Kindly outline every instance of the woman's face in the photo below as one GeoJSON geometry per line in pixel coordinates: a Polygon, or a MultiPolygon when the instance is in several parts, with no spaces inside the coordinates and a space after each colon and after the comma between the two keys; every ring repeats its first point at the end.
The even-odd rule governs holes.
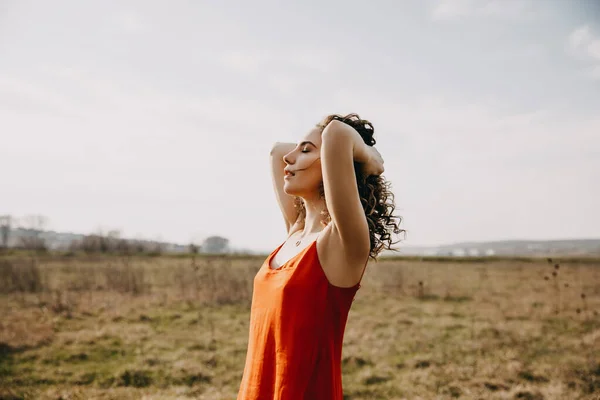
{"type": "Polygon", "coordinates": [[[322,173],[320,157],[321,141],[321,134],[322,130],[319,128],[314,128],[303,138],[293,150],[284,156],[284,160],[286,164],[286,170],[292,173],[285,173],[284,182],[284,190],[287,194],[307,198],[313,197],[319,193],[319,187],[322,181],[322,173]]]}

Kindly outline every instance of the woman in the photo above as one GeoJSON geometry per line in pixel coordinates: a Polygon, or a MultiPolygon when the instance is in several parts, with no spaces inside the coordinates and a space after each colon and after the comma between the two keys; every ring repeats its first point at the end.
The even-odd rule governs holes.
{"type": "Polygon", "coordinates": [[[373,125],[355,114],[329,116],[309,132],[298,145],[291,143],[276,143],[271,150],[273,184],[288,232],[288,238],[268,256],[255,277],[250,322],[249,341],[244,372],[237,400],[291,400],[295,399],[324,400],[342,399],[341,350],[348,313],[361,280],[369,258],[375,259],[380,251],[393,245],[391,233],[400,233],[400,218],[394,215],[394,198],[387,183],[380,175],[384,172],[383,159],[374,146],[373,125]]]}

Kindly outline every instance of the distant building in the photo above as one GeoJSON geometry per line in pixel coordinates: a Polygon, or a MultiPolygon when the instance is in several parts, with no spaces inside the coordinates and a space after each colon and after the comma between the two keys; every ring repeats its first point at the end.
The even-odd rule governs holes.
{"type": "Polygon", "coordinates": [[[467,250],[467,254],[468,256],[472,256],[474,257],[479,256],[479,250],[475,248],[472,248],[467,250]]]}
{"type": "Polygon", "coordinates": [[[466,251],[465,250],[461,248],[456,248],[458,249],[452,249],[451,251],[451,255],[453,256],[462,257],[466,255],[466,251]]]}

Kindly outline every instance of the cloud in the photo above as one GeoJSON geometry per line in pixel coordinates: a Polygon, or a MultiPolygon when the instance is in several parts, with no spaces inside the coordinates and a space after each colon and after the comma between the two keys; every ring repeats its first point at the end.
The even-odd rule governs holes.
{"type": "Polygon", "coordinates": [[[594,64],[584,69],[585,74],[594,79],[600,79],[600,38],[594,35],[589,25],[583,25],[572,32],[568,38],[568,50],[573,56],[586,62],[594,64]]]}
{"type": "Polygon", "coordinates": [[[597,79],[600,80],[600,64],[598,64],[590,69],[589,72],[589,76],[593,78],[593,79],[597,79]]]}
{"type": "Polygon", "coordinates": [[[433,8],[431,12],[432,19],[437,20],[453,20],[470,17],[491,17],[514,20],[529,19],[537,15],[532,2],[525,0],[440,0],[433,8]]]}
{"type": "Polygon", "coordinates": [[[131,11],[123,11],[113,16],[113,22],[121,29],[126,32],[131,33],[137,34],[146,31],[148,28],[148,24],[144,20],[144,19],[139,13],[131,11]]]}
{"type": "Polygon", "coordinates": [[[572,48],[577,50],[588,43],[593,39],[590,28],[587,24],[583,26],[576,29],[570,34],[569,39],[569,43],[572,48]]]}
{"type": "MultiPolygon", "coordinates": [[[[197,230],[199,224],[214,232],[232,209],[239,206],[239,193],[270,193],[270,179],[268,173],[268,150],[273,141],[286,139],[294,130],[294,114],[259,97],[195,95],[159,89],[143,82],[118,79],[82,68],[54,66],[26,75],[0,75],[0,122],[10,138],[0,149],[0,166],[6,170],[14,169],[4,182],[9,196],[3,204],[9,210],[34,210],[60,221],[74,221],[68,229],[86,230],[97,223],[118,225],[125,221],[130,232],[155,232],[160,229],[173,241],[197,230]],[[239,169],[262,172],[234,185],[223,185],[239,175],[239,169]],[[141,214],[162,208],[169,209],[148,224],[141,214]],[[80,219],[78,204],[98,205],[94,212],[80,219]],[[52,200],[39,203],[39,192],[52,200]],[[217,189],[219,196],[207,196],[208,191],[217,189]],[[145,201],[149,193],[153,193],[151,201],[145,201]]],[[[249,209],[276,206],[259,196],[243,206],[249,209]]],[[[243,231],[231,237],[239,243],[248,243],[244,237],[248,232],[243,231]]],[[[265,246],[259,240],[253,246],[265,246]]]]}
{"type": "Polygon", "coordinates": [[[235,50],[233,51],[227,51],[220,55],[219,61],[224,67],[237,72],[245,74],[254,74],[260,71],[260,69],[268,63],[271,56],[257,51],[253,52],[247,51],[235,50]]]}
{"type": "Polygon", "coordinates": [[[337,70],[341,62],[341,58],[330,50],[332,49],[302,49],[300,50],[296,49],[295,51],[286,55],[286,62],[293,66],[294,66],[321,73],[331,73],[337,70]]]}
{"type": "Polygon", "coordinates": [[[281,96],[288,98],[297,94],[303,86],[316,78],[329,75],[338,71],[342,61],[342,57],[331,50],[327,50],[316,48],[298,48],[291,50],[269,52],[257,49],[229,50],[224,52],[216,57],[217,62],[221,67],[247,78],[258,79],[265,83],[268,87],[281,96]]]}
{"type": "Polygon", "coordinates": [[[472,8],[469,0],[455,0],[453,1],[448,0],[444,1],[440,1],[436,4],[432,10],[432,18],[437,20],[452,19],[468,15],[472,8]]]}
{"type": "Polygon", "coordinates": [[[269,85],[273,88],[280,94],[284,96],[291,96],[295,94],[297,90],[301,83],[300,80],[289,75],[281,74],[274,74],[269,77],[268,81],[269,85]]]}
{"type": "Polygon", "coordinates": [[[340,113],[359,109],[361,117],[374,121],[377,144],[386,164],[386,178],[392,182],[400,215],[406,216],[404,227],[409,230],[409,241],[436,243],[474,238],[482,240],[523,235],[542,237],[571,236],[585,236],[593,225],[583,221],[599,219],[594,203],[600,194],[596,181],[600,178],[600,117],[550,108],[504,113],[505,104],[493,102],[463,102],[460,97],[428,95],[411,98],[400,98],[389,93],[364,93],[348,90],[338,92],[331,102],[340,113]],[[443,234],[437,230],[442,219],[448,228],[459,227],[454,238],[443,234]],[[561,221],[548,223],[550,217],[561,221]]]}
{"type": "MultiPolygon", "coordinates": [[[[597,134],[600,129],[600,118],[583,118],[547,109],[541,109],[508,114],[501,112],[498,104],[465,103],[455,99],[436,96],[427,96],[409,100],[399,100],[346,92],[338,92],[333,103],[343,110],[360,109],[363,117],[376,122],[376,138],[386,141],[386,136],[399,135],[403,138],[404,155],[411,158],[426,154],[438,163],[449,162],[461,167],[466,175],[471,173],[470,166],[476,164],[501,170],[513,163],[515,167],[531,163],[558,168],[566,163],[576,162],[583,152],[600,153],[600,138],[597,134]]],[[[594,163],[600,168],[600,160],[594,163]]]]}
{"type": "Polygon", "coordinates": [[[33,82],[11,76],[0,74],[0,104],[4,104],[4,109],[20,112],[23,111],[33,111],[58,115],[69,116],[82,116],[83,110],[80,106],[73,102],[66,96],[43,86],[37,85],[33,82]]]}
{"type": "MultiPolygon", "coordinates": [[[[27,81],[16,76],[0,75],[0,105],[6,105],[4,109],[21,118],[37,114],[41,111],[53,117],[77,117],[81,120],[90,121],[118,121],[122,124],[144,125],[149,121],[175,126],[193,127],[208,131],[230,131],[229,138],[235,137],[246,140],[248,132],[260,132],[267,137],[276,137],[280,127],[293,118],[289,112],[273,104],[253,98],[247,98],[207,95],[190,95],[156,89],[150,85],[128,81],[123,82],[79,68],[46,66],[40,69],[41,75],[27,81]]],[[[280,76],[272,83],[278,85],[281,91],[293,91],[297,85],[293,79],[280,76]]]]}
{"type": "Polygon", "coordinates": [[[314,72],[323,74],[332,73],[338,70],[342,60],[340,55],[336,54],[330,49],[307,48],[301,49],[296,48],[291,51],[269,52],[258,50],[230,50],[225,52],[218,56],[218,60],[222,66],[235,71],[247,74],[255,74],[267,70],[284,72],[293,69],[303,72],[314,72]]]}

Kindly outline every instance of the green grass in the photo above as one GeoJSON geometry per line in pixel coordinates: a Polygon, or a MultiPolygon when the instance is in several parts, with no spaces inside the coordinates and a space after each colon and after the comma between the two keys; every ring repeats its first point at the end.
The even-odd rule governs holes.
{"type": "MultiPolygon", "coordinates": [[[[577,262],[562,264],[557,279],[570,286],[558,286],[542,278],[552,272],[552,267],[542,263],[503,262],[454,264],[437,261],[384,260],[370,266],[349,316],[344,345],[342,364],[345,399],[518,399],[597,399],[600,395],[600,265],[577,262]]],[[[169,257],[155,258],[141,257],[128,260],[136,268],[144,269],[140,278],[143,292],[127,292],[121,284],[111,287],[102,272],[113,259],[38,261],[45,288],[39,293],[0,293],[0,399],[76,399],[235,399],[241,378],[247,346],[251,280],[258,266],[255,258],[207,258],[194,270],[189,259],[169,257]]],[[[111,271],[127,271],[125,265],[111,271]]]]}

